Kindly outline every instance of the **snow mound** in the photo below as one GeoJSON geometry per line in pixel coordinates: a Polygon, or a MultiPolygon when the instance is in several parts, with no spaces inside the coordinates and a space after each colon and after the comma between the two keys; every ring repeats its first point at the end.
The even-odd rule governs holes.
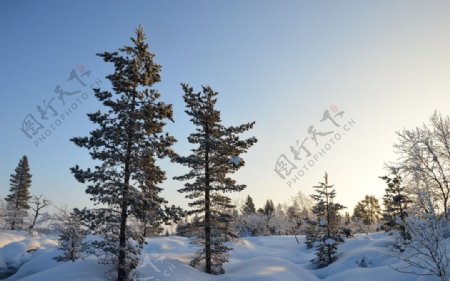
{"type": "Polygon", "coordinates": [[[89,259],[82,261],[62,263],[57,263],[48,258],[54,256],[49,254],[47,259],[40,259],[39,262],[33,264],[33,266],[28,266],[28,269],[33,268],[33,273],[27,272],[27,277],[22,278],[19,273],[23,273],[23,270],[21,270],[6,281],[12,281],[16,280],[25,281],[62,281],[60,280],[69,281],[107,281],[105,273],[106,272],[113,270],[112,266],[99,265],[96,259],[89,259]]]}
{"type": "Polygon", "coordinates": [[[13,242],[16,242],[23,241],[23,240],[31,238],[30,234],[28,232],[22,231],[21,231],[1,230],[0,241],[0,248],[4,247],[4,246],[13,242]]]}

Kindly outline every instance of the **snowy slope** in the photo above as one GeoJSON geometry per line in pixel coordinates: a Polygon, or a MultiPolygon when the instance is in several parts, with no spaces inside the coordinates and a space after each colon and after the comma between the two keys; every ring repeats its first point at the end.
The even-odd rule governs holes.
{"type": "MultiPolygon", "coordinates": [[[[328,267],[321,269],[315,269],[309,261],[314,257],[314,250],[307,250],[303,244],[298,245],[294,237],[290,236],[256,237],[246,237],[237,242],[232,244],[233,250],[230,257],[230,262],[225,265],[226,275],[211,276],[189,266],[189,261],[196,249],[186,238],[174,236],[149,239],[144,249],[140,264],[136,271],[137,281],[178,280],[205,281],[210,280],[223,281],[227,280],[240,281],[313,281],[323,280],[328,281],[433,281],[438,279],[430,277],[422,277],[396,272],[391,266],[399,263],[396,259],[386,256],[387,247],[392,244],[392,237],[384,233],[377,233],[369,235],[359,235],[340,245],[340,255],[338,260],[328,267]]],[[[51,258],[58,254],[55,240],[48,237],[32,237],[24,233],[1,231],[0,236],[0,268],[10,265],[17,265],[23,263],[18,272],[6,280],[41,281],[73,281],[77,280],[90,281],[106,280],[105,272],[112,270],[111,266],[99,265],[94,258],[89,258],[83,261],[72,263],[56,263],[51,258]],[[37,250],[27,253],[31,248],[37,250]]]]}

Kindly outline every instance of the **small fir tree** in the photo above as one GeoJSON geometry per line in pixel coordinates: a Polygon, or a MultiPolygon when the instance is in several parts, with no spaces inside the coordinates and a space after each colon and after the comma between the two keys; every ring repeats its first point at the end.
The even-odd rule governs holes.
{"type": "Polygon", "coordinates": [[[343,240],[340,234],[339,223],[340,225],[340,218],[339,211],[345,208],[344,206],[338,203],[334,203],[333,200],[336,196],[336,192],[333,185],[328,185],[328,174],[325,172],[324,182],[320,182],[318,186],[314,186],[316,194],[311,195],[311,197],[315,203],[312,210],[317,219],[316,223],[317,225],[317,233],[310,234],[311,239],[316,238],[317,240],[311,243],[316,245],[316,258],[312,261],[319,267],[323,267],[327,266],[336,260],[338,247],[336,246],[343,240]]]}

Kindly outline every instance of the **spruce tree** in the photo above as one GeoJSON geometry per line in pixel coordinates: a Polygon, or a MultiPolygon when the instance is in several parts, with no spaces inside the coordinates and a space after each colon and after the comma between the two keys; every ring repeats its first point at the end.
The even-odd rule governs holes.
{"type": "Polygon", "coordinates": [[[241,210],[243,215],[247,215],[256,213],[256,211],[254,203],[252,197],[249,195],[248,195],[244,204],[241,210]]]}
{"type": "Polygon", "coordinates": [[[158,194],[163,190],[158,186],[165,178],[165,172],[156,164],[156,160],[175,155],[171,148],[176,139],[163,131],[167,121],[172,121],[172,106],[161,101],[159,92],[151,86],[160,81],[160,66],[154,62],[154,56],[149,50],[143,28],[139,27],[136,31],[136,37],[131,39],[132,45],[121,48],[117,51],[98,54],[104,61],[114,66],[114,72],[106,77],[112,83],[112,91],[95,89],[95,95],[107,109],[103,112],[98,111],[87,116],[98,127],[90,132],[90,137],[78,137],[71,139],[76,145],[88,149],[93,160],[98,163],[94,169],[81,169],[78,165],[71,169],[76,179],[82,183],[89,183],[85,191],[99,207],[81,212],[94,234],[100,235],[103,239],[91,243],[98,254],[103,256],[103,262],[117,264],[117,277],[119,281],[130,280],[129,272],[137,266],[144,239],[141,232],[137,231],[130,226],[130,221],[148,219],[148,210],[152,210],[154,216],[150,224],[169,219],[163,205],[167,202],[158,194]]]}
{"type": "Polygon", "coordinates": [[[202,92],[194,93],[193,88],[185,84],[181,84],[184,92],[183,97],[187,107],[186,111],[197,130],[188,137],[189,142],[196,145],[189,156],[178,158],[178,162],[190,168],[188,174],[174,178],[183,181],[189,181],[179,192],[187,194],[186,198],[193,200],[188,204],[192,208],[187,214],[198,214],[201,221],[194,243],[200,246],[200,250],[190,264],[196,266],[205,261],[205,271],[210,274],[219,274],[224,273],[223,264],[228,261],[228,251],[232,249],[225,245],[225,242],[237,237],[231,228],[233,204],[225,192],[240,192],[247,186],[238,184],[228,176],[244,166],[244,161],[240,158],[241,154],[247,151],[256,141],[254,137],[242,140],[239,135],[253,128],[254,122],[236,126],[225,127],[221,122],[220,112],[215,107],[218,93],[213,91],[211,87],[203,87],[202,92]]]}
{"type": "Polygon", "coordinates": [[[384,204],[384,210],[382,215],[383,217],[385,230],[388,231],[394,229],[399,230],[403,238],[406,238],[407,236],[406,230],[404,226],[404,223],[407,216],[407,211],[408,205],[412,202],[409,198],[405,191],[405,188],[402,184],[402,178],[400,174],[398,169],[392,167],[388,169],[390,170],[390,174],[385,176],[379,177],[386,182],[387,186],[385,190],[385,194],[383,198],[384,204]],[[398,219],[399,220],[403,223],[399,223],[398,219]]]}
{"type": "Polygon", "coordinates": [[[310,234],[312,242],[307,240],[307,244],[316,245],[316,258],[312,261],[319,267],[324,267],[330,264],[336,260],[338,247],[337,246],[342,240],[339,229],[340,219],[339,211],[345,208],[344,206],[338,203],[334,203],[333,200],[336,196],[336,192],[333,185],[328,185],[328,174],[325,172],[324,181],[320,182],[318,186],[314,186],[316,194],[311,195],[311,197],[315,203],[312,210],[317,219],[315,222],[311,221],[309,222],[311,230],[315,230],[318,232],[310,234]]]}
{"type": "Polygon", "coordinates": [[[32,182],[31,178],[32,176],[30,172],[27,156],[23,156],[19,162],[14,174],[11,174],[10,179],[10,186],[9,195],[5,199],[7,206],[6,222],[10,227],[11,231],[12,230],[23,227],[24,220],[28,215],[27,211],[30,209],[29,202],[31,197],[29,191],[32,182]]]}
{"type": "Polygon", "coordinates": [[[274,212],[275,210],[275,208],[274,204],[272,200],[268,199],[265,204],[263,209],[263,213],[267,216],[271,216],[274,212]]]}

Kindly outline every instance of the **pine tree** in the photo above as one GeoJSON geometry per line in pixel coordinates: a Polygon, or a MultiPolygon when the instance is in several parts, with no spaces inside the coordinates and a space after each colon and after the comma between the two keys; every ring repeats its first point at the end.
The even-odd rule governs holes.
{"type": "Polygon", "coordinates": [[[201,220],[201,225],[194,241],[201,248],[196,257],[192,260],[191,265],[196,266],[203,261],[205,262],[205,271],[210,274],[220,274],[224,272],[222,264],[228,261],[228,251],[232,249],[225,245],[225,242],[237,237],[231,228],[233,204],[231,204],[231,199],[223,193],[228,192],[238,192],[243,190],[246,186],[237,184],[235,180],[231,179],[228,175],[235,172],[244,165],[244,161],[238,156],[252,146],[256,141],[255,137],[243,140],[238,136],[253,127],[254,122],[236,126],[226,127],[221,124],[220,112],[215,109],[217,93],[210,87],[203,87],[202,92],[194,93],[193,88],[183,83],[184,98],[187,108],[186,113],[190,116],[193,123],[196,127],[196,131],[187,138],[190,143],[197,145],[189,156],[178,158],[178,162],[192,169],[187,174],[174,178],[183,181],[195,180],[184,184],[186,186],[178,191],[182,193],[187,193],[186,198],[194,200],[188,204],[192,209],[187,214],[198,214],[201,220]]]}
{"type": "Polygon", "coordinates": [[[310,234],[311,240],[318,239],[315,241],[307,241],[307,244],[316,244],[316,258],[312,261],[319,267],[324,267],[334,262],[337,258],[338,243],[342,241],[339,231],[340,218],[339,211],[345,208],[345,207],[338,203],[334,203],[333,200],[336,195],[334,185],[328,185],[328,174],[325,172],[324,182],[320,182],[318,186],[314,186],[316,194],[311,195],[311,197],[315,203],[312,210],[314,214],[317,218],[317,222],[309,222],[312,228],[314,223],[317,227],[311,230],[317,229],[318,232],[310,234]]]}
{"type": "Polygon", "coordinates": [[[24,222],[24,218],[26,218],[28,214],[27,212],[30,208],[29,201],[31,197],[29,191],[31,184],[31,176],[27,156],[23,156],[19,162],[14,174],[11,174],[10,179],[10,193],[5,199],[7,206],[7,211],[6,220],[11,229],[12,230],[23,227],[24,222]]]}
{"type": "Polygon", "coordinates": [[[91,247],[95,248],[98,254],[104,257],[103,262],[117,264],[118,281],[130,280],[129,272],[137,266],[139,256],[144,240],[142,233],[134,230],[130,225],[130,220],[141,220],[148,217],[148,209],[155,213],[151,223],[168,219],[167,213],[163,206],[166,202],[159,194],[163,189],[158,186],[165,178],[165,173],[156,163],[157,159],[175,156],[171,148],[176,139],[164,132],[166,121],[172,121],[172,106],[160,101],[160,93],[151,86],[160,81],[160,66],[154,62],[154,55],[149,52],[149,47],[145,40],[144,28],[140,27],[136,30],[136,38],[131,38],[132,46],[126,46],[115,52],[106,52],[98,54],[106,63],[112,63],[115,69],[113,74],[106,77],[112,84],[112,91],[94,90],[97,97],[107,109],[104,113],[99,111],[88,115],[90,120],[98,126],[86,137],[79,137],[71,139],[76,145],[88,149],[93,160],[100,163],[93,169],[84,170],[77,166],[71,169],[76,179],[82,183],[89,183],[86,192],[99,207],[82,211],[83,218],[88,221],[93,233],[102,236],[103,240],[92,242],[91,247]]]}
{"type": "Polygon", "coordinates": [[[83,228],[82,224],[82,220],[80,216],[76,209],[74,211],[64,216],[63,227],[59,236],[59,245],[58,249],[63,253],[60,255],[55,257],[54,259],[59,262],[67,262],[69,261],[74,262],[79,259],[83,257],[84,252],[86,251],[85,247],[86,245],[83,241],[87,233],[86,229],[83,228]]]}
{"type": "Polygon", "coordinates": [[[366,195],[364,199],[357,203],[357,204],[354,209],[353,217],[357,218],[361,220],[363,224],[368,225],[372,225],[378,223],[381,213],[381,207],[379,206],[378,199],[377,200],[375,196],[372,196],[366,195]]]}
{"type": "Polygon", "coordinates": [[[252,214],[256,213],[256,211],[254,203],[252,197],[249,196],[251,195],[248,195],[244,204],[241,211],[244,215],[252,214]]]}
{"type": "Polygon", "coordinates": [[[263,209],[262,209],[264,214],[267,216],[271,216],[274,212],[275,211],[275,207],[273,201],[269,199],[267,199],[265,204],[263,209]]]}
{"type": "Polygon", "coordinates": [[[407,215],[407,210],[408,206],[412,201],[408,197],[405,192],[405,188],[402,184],[402,179],[399,173],[399,170],[391,167],[390,170],[390,174],[379,178],[384,180],[388,186],[385,190],[385,194],[383,198],[384,202],[384,210],[382,214],[386,231],[396,229],[400,231],[403,237],[407,236],[406,230],[404,227],[404,222],[407,215]],[[402,223],[397,222],[399,218],[402,223]]]}

